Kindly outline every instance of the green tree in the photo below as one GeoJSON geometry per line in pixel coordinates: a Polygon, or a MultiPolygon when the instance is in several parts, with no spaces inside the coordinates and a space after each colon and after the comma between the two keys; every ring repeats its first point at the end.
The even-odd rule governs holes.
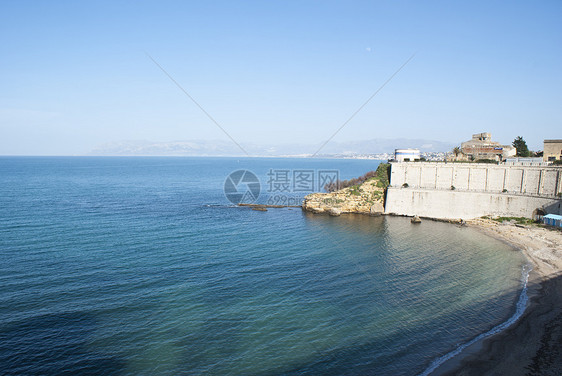
{"type": "Polygon", "coordinates": [[[461,149],[457,146],[455,147],[454,147],[452,151],[456,158],[461,152],[461,149]]]}
{"type": "Polygon", "coordinates": [[[517,137],[516,137],[512,144],[516,149],[516,155],[520,157],[528,157],[530,153],[526,143],[524,139],[520,136],[519,136],[517,137]]]}

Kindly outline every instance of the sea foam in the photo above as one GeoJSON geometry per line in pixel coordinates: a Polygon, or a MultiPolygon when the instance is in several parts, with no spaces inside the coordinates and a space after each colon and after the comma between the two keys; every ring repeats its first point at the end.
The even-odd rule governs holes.
{"type": "Polygon", "coordinates": [[[507,320],[488,331],[479,335],[466,343],[460,345],[454,350],[434,360],[426,370],[419,375],[421,376],[425,376],[429,375],[445,362],[461,353],[465,349],[478,341],[500,332],[506,329],[518,320],[524,312],[528,302],[527,287],[529,274],[532,269],[531,264],[527,264],[522,267],[522,290],[519,296],[514,314],[507,320]]]}

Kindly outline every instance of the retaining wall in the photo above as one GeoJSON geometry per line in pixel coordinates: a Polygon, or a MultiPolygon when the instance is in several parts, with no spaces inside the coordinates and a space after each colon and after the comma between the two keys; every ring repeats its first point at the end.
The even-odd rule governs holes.
{"type": "Polygon", "coordinates": [[[387,192],[385,207],[385,212],[402,215],[416,215],[437,218],[459,218],[468,219],[486,215],[503,216],[532,217],[535,210],[540,209],[547,213],[562,214],[561,201],[557,194],[562,191],[562,168],[548,167],[514,166],[477,164],[425,163],[393,163],[391,169],[391,184],[387,192]]]}
{"type": "Polygon", "coordinates": [[[555,197],[562,189],[562,167],[513,166],[486,164],[438,163],[416,163],[393,163],[391,170],[391,186],[400,187],[405,183],[414,188],[438,189],[449,190],[453,187],[459,190],[487,192],[495,193],[500,192],[516,193],[549,197],[555,197]]]}
{"type": "Polygon", "coordinates": [[[532,218],[535,209],[541,209],[548,213],[562,214],[560,200],[554,198],[538,197],[494,193],[459,191],[433,190],[414,188],[394,188],[390,187],[387,192],[385,212],[394,214],[411,216],[416,215],[433,218],[466,219],[476,218],[487,215],[492,216],[523,217],[532,218]]]}

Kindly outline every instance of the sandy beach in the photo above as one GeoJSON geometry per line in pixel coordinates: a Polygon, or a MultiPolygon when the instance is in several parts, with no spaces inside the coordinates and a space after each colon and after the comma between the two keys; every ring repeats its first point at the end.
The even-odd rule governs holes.
{"type": "Polygon", "coordinates": [[[528,289],[529,303],[524,313],[519,320],[502,332],[487,338],[469,347],[460,355],[447,361],[432,374],[437,375],[562,375],[562,231],[534,225],[526,226],[502,223],[486,219],[476,219],[468,222],[469,226],[476,227],[487,234],[507,242],[522,251],[531,263],[533,269],[529,276],[528,289]]]}

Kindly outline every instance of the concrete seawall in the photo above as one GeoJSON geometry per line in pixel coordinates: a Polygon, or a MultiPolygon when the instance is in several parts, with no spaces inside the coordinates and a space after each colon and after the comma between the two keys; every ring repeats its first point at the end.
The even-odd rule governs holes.
{"type": "Polygon", "coordinates": [[[485,215],[498,216],[510,216],[531,218],[535,209],[541,209],[548,213],[562,214],[560,210],[560,200],[553,198],[533,197],[518,195],[478,192],[434,190],[414,188],[391,188],[387,192],[387,198],[385,212],[394,214],[411,216],[416,215],[434,218],[465,219],[477,218],[485,215]]]}
{"type": "Polygon", "coordinates": [[[503,216],[531,217],[537,208],[549,213],[562,214],[561,201],[558,195],[562,189],[562,168],[552,167],[532,167],[476,164],[412,163],[393,163],[391,169],[391,177],[386,199],[385,212],[400,215],[416,215],[437,218],[458,218],[469,219],[486,215],[503,216]]]}

